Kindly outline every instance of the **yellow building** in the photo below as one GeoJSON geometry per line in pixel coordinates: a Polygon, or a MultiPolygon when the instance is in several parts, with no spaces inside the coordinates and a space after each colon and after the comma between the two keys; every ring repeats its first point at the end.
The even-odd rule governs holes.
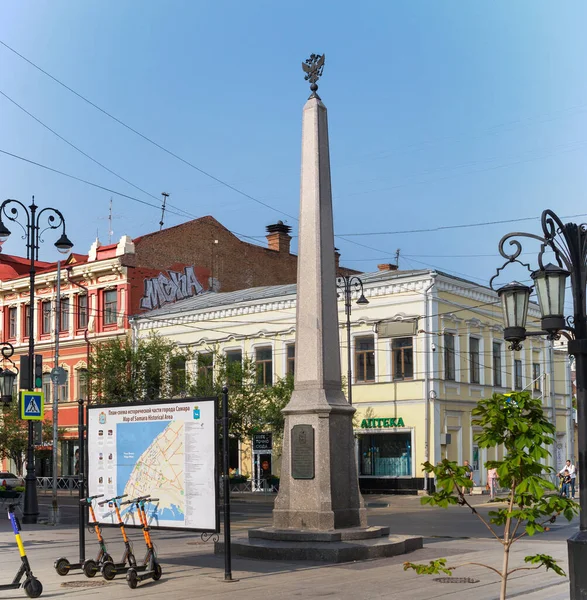
{"type": "MultiPolygon", "coordinates": [[[[476,485],[486,485],[485,461],[496,457],[474,444],[475,429],[471,423],[471,412],[477,402],[496,392],[524,389],[541,398],[547,415],[556,426],[556,443],[549,464],[560,468],[567,458],[572,458],[574,433],[569,362],[566,350],[540,337],[527,338],[520,353],[510,351],[503,339],[502,305],[491,289],[435,270],[396,271],[382,265],[385,270],[361,275],[368,304],[352,305],[351,324],[352,399],[357,411],[354,425],[361,490],[415,493],[430,486],[421,466],[424,461],[436,462],[444,458],[472,463],[476,485]]],[[[133,323],[134,336],[145,337],[154,331],[195,352],[195,365],[199,357],[209,359],[213,351],[225,352],[234,361],[248,354],[261,365],[266,384],[295,371],[295,327],[296,285],[262,287],[232,292],[203,294],[137,317],[133,323]]],[[[342,372],[346,378],[348,349],[343,299],[339,303],[342,372]]],[[[538,327],[539,308],[530,304],[528,328],[538,327]]],[[[251,473],[254,465],[240,464],[240,472],[251,473]]]]}

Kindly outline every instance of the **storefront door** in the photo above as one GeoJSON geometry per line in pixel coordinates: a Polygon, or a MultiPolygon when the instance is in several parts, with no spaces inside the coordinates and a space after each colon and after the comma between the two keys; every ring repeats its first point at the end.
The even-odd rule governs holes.
{"type": "Polygon", "coordinates": [[[481,485],[481,475],[480,468],[481,470],[480,459],[480,451],[478,445],[473,445],[473,453],[472,460],[473,474],[475,485],[481,485]]]}

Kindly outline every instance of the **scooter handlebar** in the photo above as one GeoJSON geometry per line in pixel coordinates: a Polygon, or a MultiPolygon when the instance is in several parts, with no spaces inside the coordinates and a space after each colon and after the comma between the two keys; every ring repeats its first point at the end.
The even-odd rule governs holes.
{"type": "Polygon", "coordinates": [[[107,503],[117,500],[127,497],[127,494],[123,494],[100,502],[97,504],[100,506],[102,506],[107,503]]]}
{"type": "Polygon", "coordinates": [[[148,495],[144,496],[142,496],[131,499],[120,504],[124,505],[133,504],[140,502],[140,501],[149,499],[151,497],[148,495]]]}
{"type": "Polygon", "coordinates": [[[100,498],[104,496],[104,494],[99,494],[97,495],[91,496],[80,501],[80,503],[90,503],[95,499],[100,498]]]}

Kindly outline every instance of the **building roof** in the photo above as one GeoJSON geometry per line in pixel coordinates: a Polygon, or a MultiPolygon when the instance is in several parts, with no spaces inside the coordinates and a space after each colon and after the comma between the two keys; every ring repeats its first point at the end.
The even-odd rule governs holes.
{"type": "MultiPolygon", "coordinates": [[[[287,284],[285,285],[263,286],[228,292],[207,292],[169,304],[157,309],[134,316],[138,319],[145,320],[159,316],[207,309],[246,302],[252,302],[291,295],[295,295],[297,284],[287,284]]],[[[388,272],[362,273],[360,277],[364,285],[375,282],[428,274],[435,272],[430,270],[404,270],[388,272]]]]}

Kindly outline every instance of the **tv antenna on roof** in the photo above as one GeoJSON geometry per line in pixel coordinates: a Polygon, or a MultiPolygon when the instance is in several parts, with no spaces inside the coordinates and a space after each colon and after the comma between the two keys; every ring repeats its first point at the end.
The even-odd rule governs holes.
{"type": "Polygon", "coordinates": [[[163,197],[162,210],[161,219],[159,223],[160,227],[160,231],[162,230],[164,223],[164,218],[166,206],[166,201],[170,194],[165,192],[161,193],[163,197]]]}

